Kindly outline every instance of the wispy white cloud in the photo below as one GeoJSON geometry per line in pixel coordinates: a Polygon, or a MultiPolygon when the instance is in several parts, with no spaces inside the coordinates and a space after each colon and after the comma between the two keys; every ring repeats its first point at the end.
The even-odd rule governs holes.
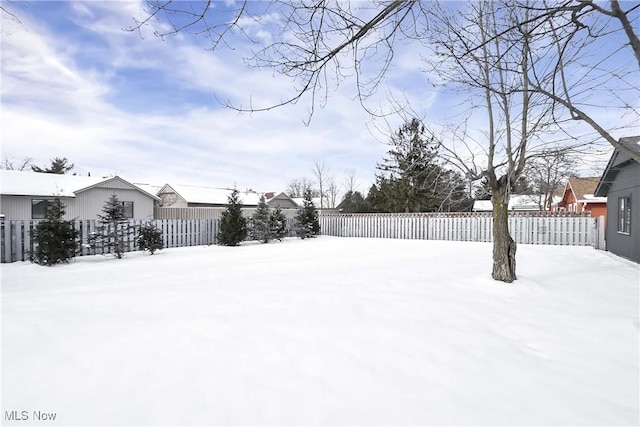
{"type": "Polygon", "coordinates": [[[241,67],[236,59],[215,55],[189,40],[168,39],[164,42],[148,34],[142,39],[136,34],[121,30],[136,12],[139,3],[70,2],[74,31],[58,33],[56,28],[47,25],[47,18],[36,13],[23,19],[24,26],[3,41],[2,84],[2,154],[16,157],[31,156],[43,164],[56,155],[68,157],[80,171],[102,174],[118,172],[128,179],[158,183],[170,182],[229,185],[262,189],[282,189],[291,178],[309,175],[313,159],[325,159],[334,174],[339,175],[355,167],[371,180],[376,158],[381,154],[380,145],[366,130],[366,116],[354,102],[336,92],[332,109],[318,110],[310,126],[302,125],[307,116],[307,105],[289,106],[263,114],[242,114],[223,108],[213,96],[239,103],[248,101],[250,93],[255,104],[268,105],[282,99],[292,88],[288,79],[263,71],[241,67]],[[163,94],[156,94],[166,106],[145,105],[145,99],[153,99],[155,95],[135,90],[135,84],[128,82],[129,93],[121,93],[122,71],[130,72],[136,80],[154,79],[165,85],[163,94]],[[172,92],[180,99],[186,90],[194,93],[181,104],[171,105],[172,92]],[[134,110],[126,107],[132,98],[138,105],[134,110]]]}
{"type": "MultiPolygon", "coordinates": [[[[32,156],[38,164],[46,164],[50,158],[64,156],[77,165],[78,172],[97,174],[117,173],[133,181],[161,184],[165,182],[247,187],[262,190],[281,190],[293,177],[310,176],[314,160],[324,160],[339,182],[348,170],[357,169],[363,192],[373,180],[376,166],[388,149],[384,135],[400,126],[401,115],[374,123],[356,99],[357,89],[354,81],[341,82],[329,81],[329,100],[324,108],[318,104],[310,125],[304,126],[310,107],[308,96],[298,103],[263,113],[241,114],[223,107],[219,101],[246,106],[264,107],[278,103],[295,93],[294,83],[284,75],[244,66],[242,60],[252,46],[238,43],[233,50],[223,47],[215,53],[204,49],[206,40],[181,35],[159,39],[152,32],[167,28],[155,21],[137,33],[122,30],[133,24],[133,16],[142,16],[143,1],[113,2],[74,2],[55,4],[68,9],[51,16],[52,4],[36,4],[21,15],[22,25],[13,25],[9,34],[2,37],[2,116],[2,155],[17,158],[32,156]]],[[[433,87],[420,66],[422,47],[399,46],[387,79],[366,101],[366,106],[381,113],[390,111],[389,94],[409,105],[420,118],[441,120],[444,114],[456,111],[460,100],[433,87]]],[[[264,15],[263,24],[250,25],[251,35],[262,40],[270,38],[270,25],[277,21],[277,15],[264,15]]],[[[470,124],[473,137],[482,140],[482,116],[475,116],[470,124]]],[[[482,146],[475,146],[473,154],[482,157],[482,146]]]]}

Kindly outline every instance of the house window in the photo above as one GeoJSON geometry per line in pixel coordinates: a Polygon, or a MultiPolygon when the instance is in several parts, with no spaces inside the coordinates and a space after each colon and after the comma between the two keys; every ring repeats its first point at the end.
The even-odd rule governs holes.
{"type": "Polygon", "coordinates": [[[123,201],[125,202],[120,202],[123,208],[123,213],[126,219],[127,218],[133,218],[133,202],[129,202],[123,201]]]}
{"type": "Polygon", "coordinates": [[[618,232],[622,233],[629,234],[631,230],[631,198],[632,197],[628,196],[618,198],[618,232]]]}
{"type": "Polygon", "coordinates": [[[48,211],[55,201],[54,199],[31,199],[32,215],[32,219],[45,219],[48,211]]]}

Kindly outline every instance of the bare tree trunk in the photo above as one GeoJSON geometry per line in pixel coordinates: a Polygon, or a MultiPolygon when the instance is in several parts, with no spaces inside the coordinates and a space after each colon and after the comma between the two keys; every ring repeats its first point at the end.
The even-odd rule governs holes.
{"type": "Polygon", "coordinates": [[[510,235],[508,227],[508,189],[506,179],[500,179],[498,182],[498,188],[493,188],[492,200],[493,208],[493,266],[492,277],[497,280],[510,283],[516,280],[516,244],[510,235]]]}

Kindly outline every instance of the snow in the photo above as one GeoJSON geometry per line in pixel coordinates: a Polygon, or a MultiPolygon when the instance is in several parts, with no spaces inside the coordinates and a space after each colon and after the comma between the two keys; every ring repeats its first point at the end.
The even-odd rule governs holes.
{"type": "Polygon", "coordinates": [[[0,170],[0,194],[5,195],[55,196],[64,197],[75,197],[75,192],[106,180],[106,178],[81,176],[52,174],[9,170],[0,170]]]}
{"type": "Polygon", "coordinates": [[[512,285],[491,280],[491,243],[339,238],[325,236],[315,239],[290,239],[265,245],[253,243],[234,248],[212,246],[170,249],[154,254],[130,253],[123,261],[101,256],[77,258],[72,264],[48,268],[26,263],[2,264],[2,410],[5,425],[25,425],[24,421],[6,421],[6,411],[43,411],[57,415],[48,425],[113,425],[362,424],[609,425],[639,425],[639,265],[588,247],[518,245],[518,280],[512,285]]]}
{"type": "MultiPolygon", "coordinates": [[[[170,187],[189,203],[215,204],[224,205],[228,204],[228,198],[234,189],[210,187],[187,185],[178,185],[170,184],[170,187]]],[[[239,198],[242,205],[251,205],[256,206],[259,201],[260,195],[254,192],[248,191],[239,191],[239,198]]]]}
{"type": "Polygon", "coordinates": [[[155,193],[130,183],[119,177],[99,177],[29,172],[30,171],[0,170],[0,194],[4,195],[21,196],[42,196],[46,197],[53,196],[75,198],[77,193],[84,190],[101,183],[106,183],[113,180],[121,180],[133,187],[148,193],[150,197],[155,197],[155,193]]]}
{"type": "Polygon", "coordinates": [[[597,197],[592,194],[584,194],[583,196],[583,200],[578,200],[579,204],[581,202],[588,202],[586,203],[593,202],[599,202],[606,203],[607,201],[607,197],[597,197]]]}

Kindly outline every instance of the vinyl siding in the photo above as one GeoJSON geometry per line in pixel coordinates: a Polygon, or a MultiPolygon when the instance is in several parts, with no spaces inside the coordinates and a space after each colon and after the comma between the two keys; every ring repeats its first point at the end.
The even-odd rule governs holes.
{"type": "Polygon", "coordinates": [[[268,204],[270,208],[275,208],[279,206],[282,209],[294,209],[299,207],[291,200],[287,198],[281,197],[283,198],[276,196],[269,201],[268,204]]]}
{"type": "MultiPolygon", "coordinates": [[[[95,187],[79,193],[75,199],[67,198],[61,198],[67,209],[64,219],[69,220],[73,219],[86,220],[97,219],[98,214],[102,214],[102,207],[111,195],[115,194],[119,200],[133,202],[133,219],[146,220],[153,220],[154,199],[136,190],[130,189],[120,189],[95,187]]],[[[32,199],[42,199],[47,197],[25,196],[14,196],[2,195],[0,199],[0,212],[5,215],[4,220],[32,220],[31,203],[32,199]]]]}
{"type": "Polygon", "coordinates": [[[607,249],[611,252],[629,259],[640,263],[640,164],[636,162],[630,162],[619,171],[607,194],[608,198],[607,230],[606,235],[607,249]],[[631,230],[630,234],[622,234],[617,231],[618,227],[619,214],[618,209],[618,197],[631,196],[631,230]]]}
{"type": "Polygon", "coordinates": [[[153,218],[154,199],[136,190],[130,189],[106,188],[94,187],[89,190],[78,193],[76,197],[75,210],[75,216],[79,219],[95,219],[100,214],[102,214],[102,208],[113,193],[117,196],[119,201],[125,202],[133,202],[133,219],[149,220],[153,218]]]}
{"type": "MultiPolygon", "coordinates": [[[[0,213],[4,214],[4,220],[28,220],[32,219],[32,213],[31,209],[32,203],[32,199],[39,199],[56,198],[53,196],[46,197],[42,196],[18,196],[2,195],[0,198],[0,213]]],[[[75,208],[75,200],[68,198],[61,198],[62,201],[66,208],[66,213],[64,219],[69,220],[73,218],[73,212],[75,208]]]]}

